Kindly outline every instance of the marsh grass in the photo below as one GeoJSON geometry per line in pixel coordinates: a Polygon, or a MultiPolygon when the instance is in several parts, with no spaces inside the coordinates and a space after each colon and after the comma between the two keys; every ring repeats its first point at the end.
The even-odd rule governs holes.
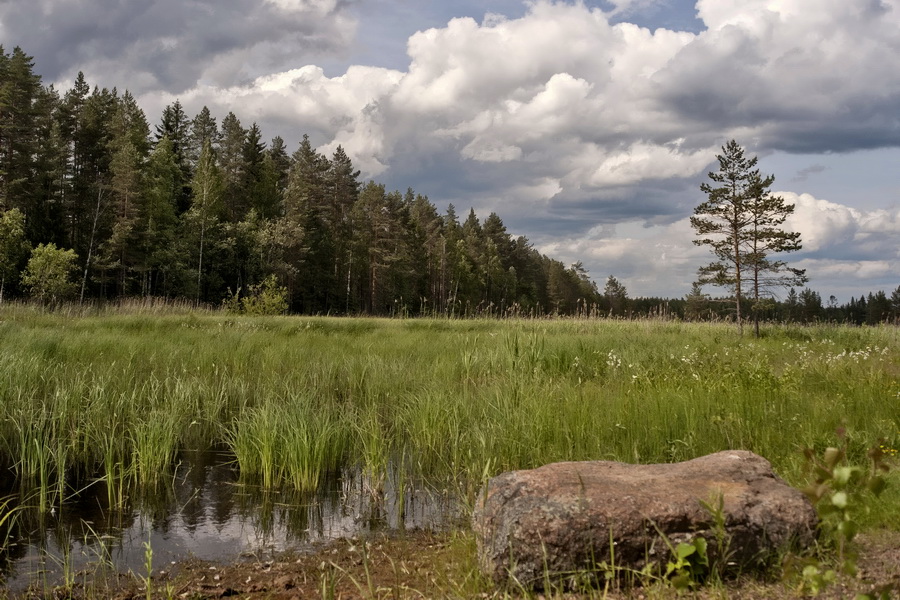
{"type": "MultiPolygon", "coordinates": [[[[728,448],[743,448],[764,455],[790,483],[803,480],[802,448],[823,449],[834,444],[835,429],[845,427],[851,461],[883,442],[900,448],[900,335],[895,327],[769,326],[761,339],[741,338],[728,325],[592,320],[406,320],[228,316],[219,313],[154,307],[48,314],[22,306],[4,306],[0,318],[0,467],[11,472],[20,486],[39,490],[39,506],[59,504],[70,490],[99,479],[106,482],[111,506],[123,506],[142,488],[151,489],[170,475],[180,451],[227,446],[247,483],[312,491],[328,476],[343,469],[360,469],[375,492],[402,469],[402,481],[428,481],[437,488],[453,488],[471,503],[486,476],[561,460],[603,459],[645,463],[679,461],[728,448]]],[[[896,524],[900,498],[888,495],[869,524],[896,524]]]]}

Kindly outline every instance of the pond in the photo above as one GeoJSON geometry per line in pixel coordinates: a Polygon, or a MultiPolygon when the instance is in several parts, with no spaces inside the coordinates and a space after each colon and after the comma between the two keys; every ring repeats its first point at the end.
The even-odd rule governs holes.
{"type": "MultiPolygon", "coordinates": [[[[6,555],[0,554],[0,579],[11,592],[22,591],[31,584],[56,585],[75,578],[77,574],[105,569],[146,574],[147,545],[152,549],[153,571],[166,570],[171,563],[191,557],[214,561],[230,561],[246,555],[264,559],[284,550],[309,551],[331,540],[391,529],[443,529],[458,521],[463,513],[451,492],[430,490],[409,483],[399,487],[389,468],[381,493],[373,493],[366,477],[357,470],[349,470],[329,479],[315,495],[263,490],[242,484],[229,455],[217,452],[184,452],[170,484],[153,497],[137,498],[127,510],[109,510],[105,487],[98,483],[73,495],[64,505],[35,516],[36,510],[22,510],[12,530],[0,535],[8,537],[6,555]]],[[[0,496],[13,492],[7,487],[0,496]]]]}

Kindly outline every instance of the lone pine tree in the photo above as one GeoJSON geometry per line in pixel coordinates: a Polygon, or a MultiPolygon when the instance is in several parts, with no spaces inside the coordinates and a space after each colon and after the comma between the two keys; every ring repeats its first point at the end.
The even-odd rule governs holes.
{"type": "Polygon", "coordinates": [[[713,183],[701,183],[701,189],[707,196],[707,200],[695,208],[691,223],[698,237],[693,244],[709,246],[716,260],[699,269],[699,283],[723,286],[734,294],[736,318],[739,328],[743,332],[744,307],[742,301],[747,295],[753,299],[755,334],[759,335],[759,313],[764,301],[773,288],[801,285],[807,281],[804,270],[789,268],[783,260],[777,259],[773,255],[800,250],[800,232],[787,232],[782,227],[785,221],[794,210],[794,205],[786,203],[782,197],[772,195],[770,191],[775,176],[762,176],[756,166],[758,157],[745,157],[743,148],[734,139],[722,147],[722,154],[717,156],[720,171],[708,173],[713,183]]]}

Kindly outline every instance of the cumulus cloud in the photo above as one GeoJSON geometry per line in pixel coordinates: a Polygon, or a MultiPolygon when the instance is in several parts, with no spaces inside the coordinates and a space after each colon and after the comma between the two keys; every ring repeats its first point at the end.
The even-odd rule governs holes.
{"type": "Polygon", "coordinates": [[[900,237],[900,208],[865,211],[813,197],[807,194],[781,193],[786,201],[795,205],[795,211],[785,224],[790,230],[802,232],[803,246],[801,258],[825,261],[836,261],[857,265],[857,274],[883,272],[893,264],[894,277],[900,281],[900,246],[897,242],[900,237]],[[871,270],[870,266],[876,264],[889,266],[871,270]]]}

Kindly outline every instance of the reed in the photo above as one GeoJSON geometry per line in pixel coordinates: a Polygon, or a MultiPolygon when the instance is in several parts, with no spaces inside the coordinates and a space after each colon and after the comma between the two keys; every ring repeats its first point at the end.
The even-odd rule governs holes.
{"type": "Polygon", "coordinates": [[[343,463],[348,445],[348,426],[330,405],[319,406],[310,396],[301,393],[284,397],[278,402],[269,402],[246,410],[235,418],[225,435],[226,444],[234,455],[242,476],[247,482],[256,483],[270,489],[281,486],[288,486],[299,492],[315,491],[327,473],[337,471],[343,463]]]}
{"type": "Polygon", "coordinates": [[[283,436],[282,446],[285,480],[295,491],[304,492],[314,491],[321,485],[327,473],[335,473],[344,463],[349,444],[347,426],[343,419],[329,406],[317,407],[311,397],[301,395],[288,404],[283,415],[281,429],[283,436]]]}
{"type": "Polygon", "coordinates": [[[178,416],[175,412],[156,409],[149,413],[146,417],[135,422],[128,432],[129,438],[128,442],[132,456],[132,463],[128,475],[135,485],[157,490],[169,477],[178,451],[178,416]]]}

